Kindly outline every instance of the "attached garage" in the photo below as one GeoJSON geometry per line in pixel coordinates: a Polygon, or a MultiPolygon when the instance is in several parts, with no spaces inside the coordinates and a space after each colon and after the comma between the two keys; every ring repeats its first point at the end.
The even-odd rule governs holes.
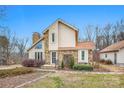
{"type": "Polygon", "coordinates": [[[100,59],[109,60],[111,60],[113,64],[115,64],[124,65],[124,40],[122,41],[121,41],[117,43],[111,45],[100,51],[100,59]]]}

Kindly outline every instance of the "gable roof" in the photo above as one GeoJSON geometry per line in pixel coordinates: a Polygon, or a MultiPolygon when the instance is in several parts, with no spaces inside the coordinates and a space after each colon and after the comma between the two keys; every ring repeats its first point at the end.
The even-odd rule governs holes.
{"type": "Polygon", "coordinates": [[[119,42],[118,42],[107,47],[100,51],[101,53],[110,52],[118,51],[119,49],[124,48],[124,40],[119,42]]]}
{"type": "Polygon", "coordinates": [[[61,22],[62,23],[75,30],[75,31],[79,31],[79,29],[73,25],[70,24],[59,18],[57,20],[50,25],[44,30],[43,29],[43,34],[47,31],[48,31],[51,26],[57,22],[61,22]]]}
{"type": "MultiPolygon", "coordinates": [[[[42,33],[44,34],[48,31],[51,26],[57,22],[60,22],[68,26],[73,29],[74,29],[77,33],[79,29],[72,25],[59,18],[49,26],[44,30],[43,31],[42,33]]],[[[33,47],[43,39],[43,37],[41,37],[38,41],[31,46],[27,51],[31,50],[33,47]]]]}
{"type": "Polygon", "coordinates": [[[41,37],[38,41],[33,44],[27,51],[29,51],[37,44],[42,40],[43,40],[43,37],[41,37]]]}

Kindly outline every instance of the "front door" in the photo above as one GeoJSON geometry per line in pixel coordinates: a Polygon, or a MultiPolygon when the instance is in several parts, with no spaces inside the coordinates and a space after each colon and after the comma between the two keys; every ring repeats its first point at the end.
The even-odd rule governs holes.
{"type": "Polygon", "coordinates": [[[69,67],[69,65],[72,55],[70,54],[65,54],[63,58],[64,63],[65,67],[69,67]]]}
{"type": "Polygon", "coordinates": [[[56,52],[52,52],[52,64],[55,64],[56,62],[56,52]]]}

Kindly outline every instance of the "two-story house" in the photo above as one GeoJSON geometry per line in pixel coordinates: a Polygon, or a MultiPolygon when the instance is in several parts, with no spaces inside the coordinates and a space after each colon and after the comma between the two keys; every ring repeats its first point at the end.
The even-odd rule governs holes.
{"type": "Polygon", "coordinates": [[[75,28],[77,27],[71,25],[60,19],[57,19],[56,21],[43,31],[43,35],[41,37],[35,32],[33,36],[36,39],[33,39],[33,45],[28,50],[29,55],[29,59],[45,60],[45,63],[48,64],[55,64],[57,61],[60,65],[63,59],[63,61],[68,61],[71,55],[72,56],[73,56],[76,63],[87,63],[92,61],[92,52],[95,47],[94,43],[92,42],[78,42],[78,28],[75,28]]]}

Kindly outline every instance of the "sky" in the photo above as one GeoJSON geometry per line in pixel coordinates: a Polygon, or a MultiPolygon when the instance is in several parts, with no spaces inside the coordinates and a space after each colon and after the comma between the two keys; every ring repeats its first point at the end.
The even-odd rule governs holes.
{"type": "Polygon", "coordinates": [[[21,38],[29,38],[30,44],[32,39],[32,34],[33,32],[37,32],[42,33],[42,31],[57,19],[60,18],[69,23],[79,28],[79,38],[85,37],[84,36],[84,30],[87,24],[88,25],[101,26],[101,27],[109,23],[115,23],[120,20],[123,19],[124,19],[124,6],[85,6],[63,6],[42,6],[44,5],[38,6],[21,6],[15,5],[17,6],[6,6],[6,18],[3,19],[5,20],[0,20],[0,24],[5,25],[9,27],[11,31],[15,32],[18,37],[21,38]]]}

